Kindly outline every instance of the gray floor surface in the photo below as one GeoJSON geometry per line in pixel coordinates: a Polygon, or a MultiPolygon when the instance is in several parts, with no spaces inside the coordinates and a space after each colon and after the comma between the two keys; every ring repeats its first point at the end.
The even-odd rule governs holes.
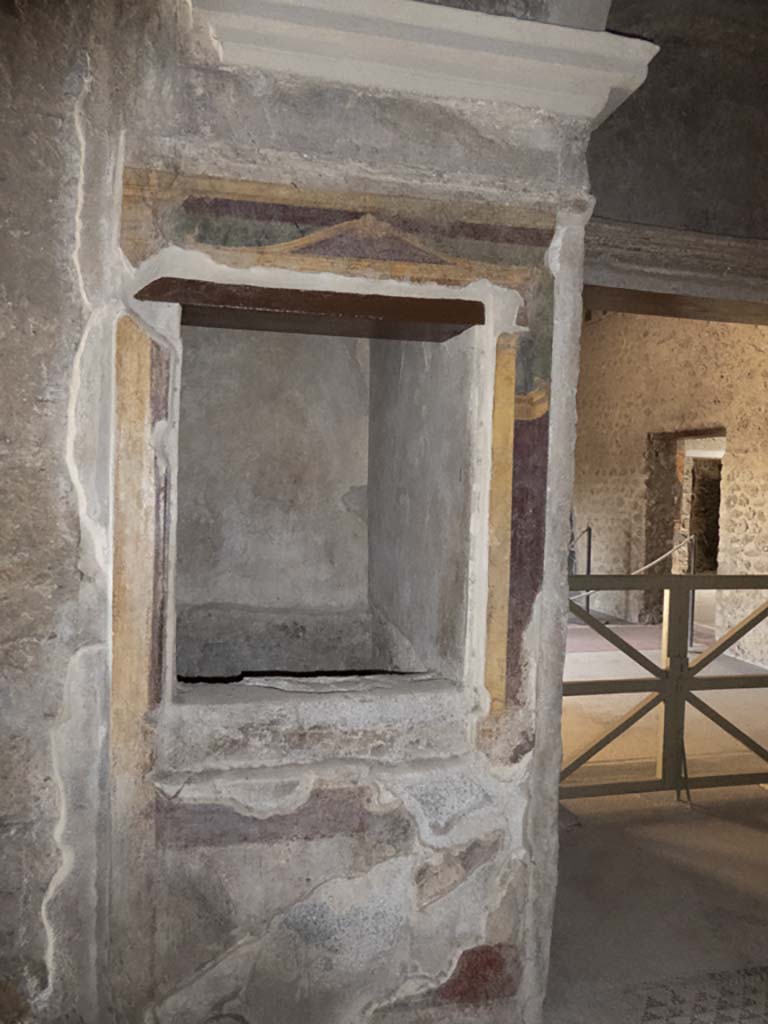
{"type": "Polygon", "coordinates": [[[768,1024],[768,792],[758,786],[696,792],[692,809],[665,793],[567,801],[567,824],[561,834],[561,860],[545,1024],[649,1024],[654,1021],[682,1024],[768,1024]]]}

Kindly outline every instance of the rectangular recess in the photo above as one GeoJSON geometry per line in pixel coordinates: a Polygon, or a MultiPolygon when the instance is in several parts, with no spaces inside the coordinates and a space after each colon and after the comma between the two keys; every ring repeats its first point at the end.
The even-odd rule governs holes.
{"type": "Polygon", "coordinates": [[[486,323],[484,303],[475,300],[433,298],[286,289],[168,277],[153,280],[136,294],[136,299],[181,304],[183,325],[291,333],[305,333],[331,336],[441,343],[472,327],[486,323]]]}
{"type": "Polygon", "coordinates": [[[334,689],[363,677],[431,672],[452,679],[462,678],[466,624],[466,597],[471,520],[473,335],[469,331],[445,345],[382,341],[189,327],[182,331],[184,354],[179,393],[178,526],[176,554],[176,668],[178,681],[235,684],[250,678],[290,677],[315,689],[329,672],[338,679],[334,689]]]}

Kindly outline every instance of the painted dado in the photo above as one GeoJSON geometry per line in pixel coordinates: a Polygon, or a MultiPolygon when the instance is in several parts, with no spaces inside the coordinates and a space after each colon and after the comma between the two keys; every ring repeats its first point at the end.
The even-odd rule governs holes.
{"type": "Polygon", "coordinates": [[[373,12],[350,0],[209,3],[204,9],[139,4],[119,25],[94,23],[73,124],[81,147],[72,279],[84,322],[68,409],[67,463],[79,505],[83,617],[112,625],[71,657],[66,692],[101,694],[78,711],[77,756],[66,727],[53,739],[62,815],[54,834],[61,863],[44,898],[46,983],[35,998],[51,1019],[189,1024],[540,1021],[555,880],[560,694],[584,226],[591,210],[583,157],[591,128],[641,82],[654,48],[640,41],[399,0],[373,12]],[[113,76],[127,98],[115,117],[99,75],[113,76]],[[109,843],[84,844],[108,816],[109,843]],[[78,778],[100,779],[84,797],[78,778]]]}

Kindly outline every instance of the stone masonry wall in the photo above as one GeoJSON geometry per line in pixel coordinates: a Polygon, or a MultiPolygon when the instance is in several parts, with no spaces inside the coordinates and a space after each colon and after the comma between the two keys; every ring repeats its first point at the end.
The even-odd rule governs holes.
{"type": "MultiPolygon", "coordinates": [[[[649,434],[725,428],[726,452],[723,460],[720,523],[719,573],[768,573],[768,423],[765,416],[765,396],[768,385],[768,327],[608,313],[584,324],[579,388],[576,469],[574,504],[577,533],[589,521],[594,529],[593,572],[626,573],[644,564],[646,549],[646,454],[649,434]]],[[[759,593],[719,594],[717,622],[719,632],[732,625],[764,599],[759,593]]],[[[736,649],[747,658],[768,665],[768,629],[764,624],[743,640],[736,649]]],[[[607,594],[594,605],[623,617],[637,618],[638,606],[607,594]]]]}

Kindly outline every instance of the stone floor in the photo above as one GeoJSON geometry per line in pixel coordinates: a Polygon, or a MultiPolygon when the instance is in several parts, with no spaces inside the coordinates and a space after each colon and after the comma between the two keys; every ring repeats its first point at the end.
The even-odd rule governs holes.
{"type": "Polygon", "coordinates": [[[664,793],[567,801],[566,827],[561,836],[560,873],[545,1024],[647,1024],[658,1021],[680,1024],[768,1023],[768,793],[758,786],[695,792],[693,808],[664,793]]]}

